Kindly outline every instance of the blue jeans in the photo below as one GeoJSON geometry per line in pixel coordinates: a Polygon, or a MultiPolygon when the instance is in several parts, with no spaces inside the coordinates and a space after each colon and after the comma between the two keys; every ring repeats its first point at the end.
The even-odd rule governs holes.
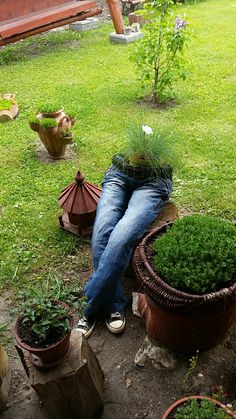
{"type": "Polygon", "coordinates": [[[104,179],[101,197],[98,204],[92,239],[92,244],[94,271],[87,284],[84,291],[88,304],[85,310],[85,315],[89,317],[106,316],[112,312],[123,311],[126,304],[126,299],[124,295],[122,278],[129,264],[133,249],[138,239],[142,237],[152,222],[158,215],[169,198],[171,192],[172,184],[171,179],[135,179],[128,176],[112,165],[107,171],[104,179]]]}

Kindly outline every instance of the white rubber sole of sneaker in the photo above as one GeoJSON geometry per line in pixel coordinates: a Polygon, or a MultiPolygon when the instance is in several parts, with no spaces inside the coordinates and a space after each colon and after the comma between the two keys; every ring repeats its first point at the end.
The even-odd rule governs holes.
{"type": "Polygon", "coordinates": [[[114,334],[118,334],[122,332],[123,332],[123,331],[125,328],[126,324],[126,320],[124,318],[123,324],[118,328],[113,327],[109,324],[106,321],[106,325],[108,329],[108,330],[114,334]]]}

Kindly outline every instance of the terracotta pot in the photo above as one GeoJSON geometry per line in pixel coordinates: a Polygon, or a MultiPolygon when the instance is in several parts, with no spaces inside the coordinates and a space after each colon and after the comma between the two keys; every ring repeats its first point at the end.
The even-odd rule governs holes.
{"type": "Polygon", "coordinates": [[[136,249],[134,254],[133,261],[134,269],[141,289],[145,294],[141,294],[139,301],[139,310],[145,321],[147,332],[149,336],[158,341],[175,350],[186,353],[192,352],[198,350],[207,350],[214,347],[223,341],[235,319],[236,309],[236,282],[231,286],[213,293],[202,295],[191,294],[174,289],[158,276],[154,271],[147,256],[147,249],[158,234],[164,233],[168,225],[172,223],[168,223],[163,226],[154,229],[145,237],[136,249]]]}
{"type": "Polygon", "coordinates": [[[193,399],[202,400],[208,400],[226,412],[230,417],[235,418],[236,418],[236,414],[229,409],[225,405],[220,402],[219,401],[207,396],[202,396],[198,395],[200,396],[191,396],[182,398],[177,401],[170,406],[164,414],[162,418],[163,419],[168,419],[172,417],[176,408],[180,407],[181,405],[193,399]]]}
{"type": "Polygon", "coordinates": [[[69,131],[75,122],[75,117],[71,118],[61,109],[56,112],[52,113],[38,113],[37,116],[39,123],[34,122],[29,124],[32,130],[39,133],[38,134],[40,138],[48,152],[49,156],[53,159],[60,159],[64,157],[66,152],[67,145],[73,141],[73,134],[69,132],[68,135],[63,134],[67,131],[69,131]],[[43,118],[50,118],[54,119],[56,123],[56,127],[44,127],[40,125],[40,120],[43,118]]]}
{"type": "Polygon", "coordinates": [[[4,110],[0,111],[0,122],[7,122],[12,120],[15,119],[19,112],[19,108],[16,102],[16,98],[15,94],[6,94],[2,96],[5,99],[12,100],[12,104],[10,109],[8,110],[4,110]]]}
{"type": "MultiPolygon", "coordinates": [[[[18,331],[19,329],[19,324],[21,320],[21,317],[18,317],[15,324],[14,329],[14,336],[17,342],[23,349],[28,351],[30,355],[30,359],[32,363],[40,367],[49,367],[57,364],[61,362],[68,351],[71,332],[71,330],[62,338],[57,342],[44,348],[36,348],[31,346],[23,341],[18,331]]],[[[66,304],[60,301],[55,300],[56,303],[61,305],[66,308],[70,309],[66,304]]],[[[73,319],[71,316],[71,328],[73,323],[73,319]]]]}

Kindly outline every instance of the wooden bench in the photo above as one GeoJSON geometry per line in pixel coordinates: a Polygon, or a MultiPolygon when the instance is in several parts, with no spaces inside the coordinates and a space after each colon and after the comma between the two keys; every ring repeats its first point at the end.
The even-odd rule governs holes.
{"type": "Polygon", "coordinates": [[[128,15],[130,13],[135,11],[140,4],[141,2],[141,0],[121,0],[122,6],[122,15],[128,15]]]}
{"type": "Polygon", "coordinates": [[[96,8],[96,0],[75,0],[71,1],[59,0],[4,0],[0,0],[0,46],[7,44],[50,29],[93,16],[102,12],[102,8],[96,8]]]}

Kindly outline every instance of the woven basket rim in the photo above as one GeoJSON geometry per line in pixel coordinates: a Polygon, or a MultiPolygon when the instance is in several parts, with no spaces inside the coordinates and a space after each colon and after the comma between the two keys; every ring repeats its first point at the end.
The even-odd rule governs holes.
{"type": "Polygon", "coordinates": [[[150,275],[152,280],[155,280],[157,284],[159,283],[166,292],[175,296],[175,298],[180,298],[181,300],[184,298],[190,301],[202,302],[208,300],[216,300],[223,297],[223,296],[230,295],[235,292],[236,288],[236,279],[233,284],[228,287],[224,287],[217,291],[203,294],[194,294],[190,293],[174,288],[163,280],[153,269],[146,257],[146,249],[154,239],[154,237],[163,232],[166,231],[167,227],[173,225],[174,221],[164,223],[160,226],[153,228],[143,239],[137,247],[135,251],[133,261],[135,265],[138,265],[137,261],[141,259],[146,269],[150,275]]]}

